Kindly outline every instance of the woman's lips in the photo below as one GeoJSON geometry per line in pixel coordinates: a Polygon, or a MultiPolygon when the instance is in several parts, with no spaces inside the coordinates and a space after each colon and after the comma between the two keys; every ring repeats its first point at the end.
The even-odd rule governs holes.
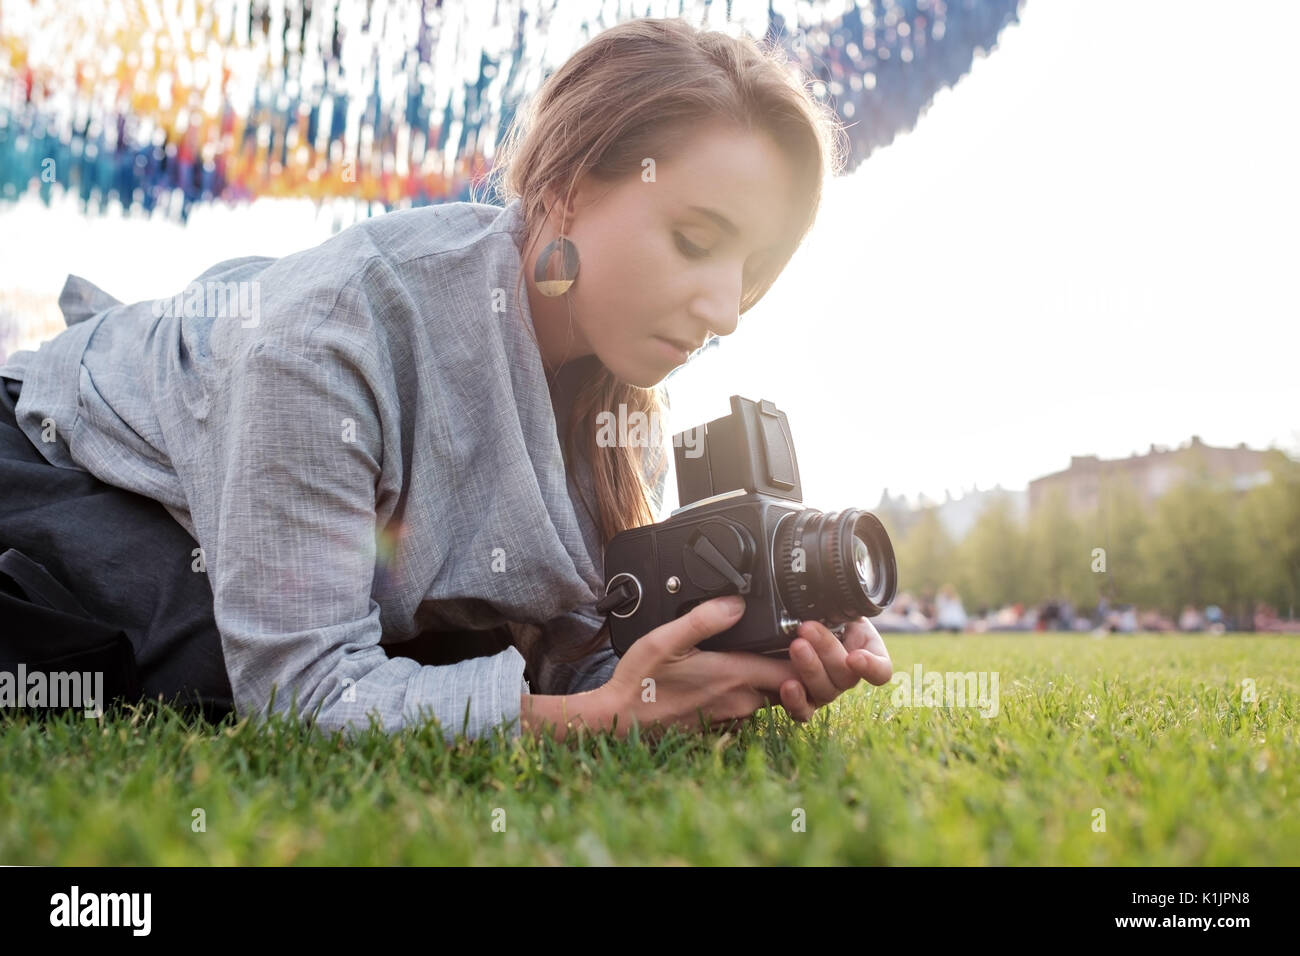
{"type": "Polygon", "coordinates": [[[661,347],[665,356],[678,364],[682,364],[686,362],[689,356],[687,351],[672,342],[661,337],[655,336],[655,340],[661,347]]]}

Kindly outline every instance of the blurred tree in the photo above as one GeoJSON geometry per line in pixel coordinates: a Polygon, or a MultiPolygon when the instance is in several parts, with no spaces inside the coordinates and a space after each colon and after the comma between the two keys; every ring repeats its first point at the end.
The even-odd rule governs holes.
{"type": "Polygon", "coordinates": [[[995,609],[1026,599],[1027,567],[1023,529],[1009,501],[998,498],[984,509],[967,535],[956,548],[954,577],[967,610],[972,612],[982,606],[995,609]]]}
{"type": "Polygon", "coordinates": [[[1150,524],[1138,542],[1138,554],[1150,579],[1150,604],[1175,617],[1187,603],[1203,609],[1208,604],[1218,604],[1238,616],[1246,612],[1246,579],[1243,561],[1243,537],[1236,513],[1235,491],[1213,477],[1200,460],[1189,462],[1187,476],[1156,501],[1150,524]]]}
{"type": "Polygon", "coordinates": [[[1050,493],[1023,524],[1005,500],[988,505],[960,544],[950,540],[934,506],[904,511],[896,501],[881,516],[897,546],[901,589],[929,597],[946,581],[954,582],[968,612],[1015,603],[1035,604],[1065,598],[1086,614],[1103,595],[1112,604],[1131,604],[1159,610],[1175,620],[1187,603],[1203,611],[1208,604],[1218,604],[1237,627],[1250,628],[1256,602],[1265,601],[1285,618],[1300,612],[1300,463],[1279,450],[1270,451],[1271,480],[1242,493],[1211,472],[1202,453],[1189,448],[1184,479],[1149,507],[1143,504],[1137,487],[1122,474],[1105,478],[1099,483],[1096,510],[1074,518],[1060,492],[1050,493]]]}
{"type": "MultiPolygon", "coordinates": [[[[915,515],[913,511],[907,507],[905,499],[901,496],[891,496],[887,487],[882,493],[880,500],[872,511],[881,522],[892,542],[896,544],[905,538],[915,515]]],[[[716,337],[712,341],[719,341],[716,337]]]]}
{"type": "Polygon", "coordinates": [[[1087,606],[1095,598],[1097,584],[1091,580],[1092,545],[1084,536],[1080,524],[1071,515],[1063,495],[1058,488],[1048,493],[1031,514],[1026,531],[1026,549],[1029,572],[1026,578],[1032,600],[1067,599],[1077,605],[1087,606]]]}
{"type": "Polygon", "coordinates": [[[1243,535],[1245,574],[1249,595],[1270,604],[1281,614],[1292,618],[1300,604],[1300,462],[1293,461],[1280,451],[1272,450],[1270,454],[1269,470],[1273,480],[1248,490],[1240,504],[1241,527],[1243,535]]]}
{"type": "Polygon", "coordinates": [[[1080,521],[1081,532],[1088,555],[1089,570],[1093,584],[1090,600],[1093,604],[1104,596],[1109,604],[1125,603],[1144,604],[1150,601],[1150,586],[1137,550],[1139,540],[1148,523],[1138,491],[1131,480],[1121,475],[1113,475],[1102,478],[1098,490],[1098,507],[1080,521]],[[1094,557],[1094,549],[1103,549],[1103,554],[1094,557]]]}
{"type": "Polygon", "coordinates": [[[896,548],[896,557],[898,562],[899,592],[908,591],[917,596],[924,595],[930,596],[949,579],[954,568],[955,547],[951,539],[939,518],[936,507],[927,507],[920,510],[896,548]]]}

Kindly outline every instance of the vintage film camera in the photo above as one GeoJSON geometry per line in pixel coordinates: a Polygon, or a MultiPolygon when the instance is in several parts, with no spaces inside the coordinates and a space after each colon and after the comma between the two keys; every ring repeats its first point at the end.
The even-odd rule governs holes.
{"type": "Polygon", "coordinates": [[[744,651],[788,657],[789,644],[802,620],[819,620],[839,634],[848,621],[878,615],[896,597],[897,575],[894,551],[883,525],[873,514],[857,508],[828,514],[803,506],[798,467],[786,415],[765,399],[755,402],[733,394],[730,414],[697,427],[690,443],[681,432],[673,440],[680,506],[662,522],[624,531],[611,540],[605,551],[606,594],[596,607],[607,616],[612,646],[620,657],[639,638],[705,600],[728,594],[743,594],[747,608],[736,625],[699,643],[699,649],[744,651]]]}

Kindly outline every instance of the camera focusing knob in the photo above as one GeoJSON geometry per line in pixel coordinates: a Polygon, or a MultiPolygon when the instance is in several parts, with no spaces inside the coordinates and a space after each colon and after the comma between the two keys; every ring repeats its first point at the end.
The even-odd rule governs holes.
{"type": "Polygon", "coordinates": [[[752,565],[754,548],[747,530],[726,519],[706,522],[694,531],[683,550],[682,559],[685,574],[695,586],[707,592],[718,592],[730,585],[740,594],[749,594],[753,576],[747,571],[752,565]]]}

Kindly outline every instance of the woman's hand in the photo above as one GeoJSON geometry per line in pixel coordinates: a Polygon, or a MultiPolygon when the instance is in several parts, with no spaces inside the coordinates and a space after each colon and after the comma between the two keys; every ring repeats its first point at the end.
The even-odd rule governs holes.
{"type": "Polygon", "coordinates": [[[842,641],[819,621],[803,621],[790,647],[790,659],[798,671],[798,678],[783,682],[780,688],[781,703],[794,720],[801,722],[809,721],[816,709],[827,704],[863,679],[874,685],[883,685],[892,678],[892,662],[880,634],[867,618],[862,617],[847,624],[842,641]]]}
{"type": "Polygon", "coordinates": [[[606,718],[618,714],[618,736],[623,736],[632,718],[644,726],[661,725],[700,730],[700,712],[713,728],[749,717],[760,708],[779,702],[796,721],[806,722],[815,711],[864,678],[873,684],[885,684],[892,675],[892,664],[880,635],[865,617],[849,623],[842,641],[817,621],[804,622],[791,646],[789,660],[755,653],[700,651],[697,643],[732,626],[743,612],[727,613],[725,599],[714,599],[697,605],[692,611],[653,630],[635,642],[621,658],[610,681],[597,690],[606,718]]]}
{"type": "Polygon", "coordinates": [[[694,731],[730,724],[780,700],[780,688],[787,683],[798,683],[799,672],[791,661],[750,652],[728,651],[701,651],[696,644],[733,626],[743,613],[743,598],[734,610],[728,610],[728,598],[717,598],[702,602],[686,614],[657,627],[633,643],[619,661],[609,682],[589,694],[598,695],[603,724],[607,727],[617,715],[617,736],[623,737],[634,719],[641,727],[672,726],[694,731]]]}

